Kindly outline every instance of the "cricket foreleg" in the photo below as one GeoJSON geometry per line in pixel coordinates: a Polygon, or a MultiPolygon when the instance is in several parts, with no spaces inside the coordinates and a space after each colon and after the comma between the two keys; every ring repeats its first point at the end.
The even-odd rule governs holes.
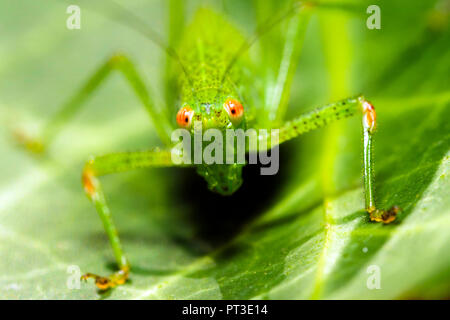
{"type": "Polygon", "coordinates": [[[120,71],[124,76],[149,114],[161,139],[166,145],[170,145],[170,134],[172,129],[170,124],[166,118],[158,112],[153,103],[142,79],[131,61],[125,55],[117,54],[113,56],[96,71],[80,89],[50,120],[44,127],[40,139],[35,139],[25,136],[22,132],[17,132],[16,136],[17,140],[29,150],[36,152],[43,151],[45,145],[48,145],[54,139],[57,134],[77,113],[82,107],[87,100],[114,70],[120,71]]]}
{"type": "Polygon", "coordinates": [[[397,214],[400,210],[398,206],[394,206],[388,210],[376,209],[374,197],[374,191],[373,154],[372,150],[373,136],[376,125],[376,113],[373,105],[362,98],[359,98],[363,115],[363,132],[364,140],[363,144],[364,164],[364,177],[365,203],[366,209],[369,214],[372,221],[382,222],[387,224],[395,220],[397,214]]]}
{"type": "Polygon", "coordinates": [[[105,290],[125,283],[129,275],[130,265],[124,253],[119,237],[103,192],[101,184],[98,178],[103,175],[131,170],[140,168],[153,167],[166,167],[173,166],[170,151],[149,151],[122,153],[117,153],[94,158],[86,163],[82,176],[82,183],[85,191],[89,199],[93,202],[102,221],[105,230],[109,239],[119,270],[108,277],[104,277],[89,273],[82,276],[83,281],[93,277],[97,286],[100,290],[105,290]]]}
{"type": "Polygon", "coordinates": [[[376,207],[374,197],[374,192],[373,155],[372,151],[373,137],[376,126],[376,113],[374,107],[366,100],[361,96],[339,101],[305,114],[287,123],[279,129],[277,137],[272,136],[270,140],[280,143],[291,139],[309,131],[322,127],[331,122],[345,117],[349,117],[359,113],[362,114],[362,118],[364,142],[363,148],[364,158],[364,178],[365,200],[365,206],[371,220],[386,223],[392,222],[395,218],[400,209],[395,206],[388,210],[381,210],[376,207]]]}

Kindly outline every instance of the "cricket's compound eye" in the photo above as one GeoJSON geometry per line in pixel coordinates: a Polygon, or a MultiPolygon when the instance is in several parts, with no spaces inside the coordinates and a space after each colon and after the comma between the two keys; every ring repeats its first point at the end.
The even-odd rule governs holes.
{"type": "Polygon", "coordinates": [[[192,118],[194,113],[194,111],[188,106],[184,106],[179,110],[177,114],[176,119],[177,122],[180,127],[186,128],[190,127],[192,118]]]}
{"type": "Polygon", "coordinates": [[[224,102],[224,107],[228,114],[232,122],[236,123],[240,121],[242,118],[244,113],[244,109],[241,103],[235,99],[229,98],[224,102]]]}

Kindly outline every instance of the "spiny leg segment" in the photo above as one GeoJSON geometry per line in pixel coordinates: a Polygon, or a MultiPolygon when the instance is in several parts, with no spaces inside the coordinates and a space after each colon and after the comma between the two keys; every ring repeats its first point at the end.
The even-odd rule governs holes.
{"type": "Polygon", "coordinates": [[[307,113],[287,122],[279,128],[279,132],[268,136],[258,136],[259,141],[264,139],[268,148],[275,146],[271,141],[278,141],[278,145],[302,134],[324,126],[333,121],[352,116],[358,113],[362,113],[362,119],[364,143],[363,147],[364,159],[364,174],[365,206],[366,210],[369,214],[372,221],[387,223],[394,221],[397,214],[400,210],[396,205],[388,210],[384,210],[378,209],[375,205],[374,193],[373,152],[373,137],[376,126],[376,113],[373,105],[366,100],[361,96],[356,97],[343,100],[330,104],[307,113]]]}
{"type": "Polygon", "coordinates": [[[375,205],[374,194],[373,152],[373,134],[376,127],[376,113],[372,104],[360,97],[359,101],[362,106],[363,116],[363,121],[364,143],[363,147],[364,161],[364,177],[365,199],[365,205],[372,221],[381,222],[387,224],[395,220],[397,214],[400,210],[398,206],[394,206],[388,210],[377,209],[375,205]]]}
{"type": "Polygon", "coordinates": [[[101,290],[106,290],[122,284],[126,282],[128,278],[130,269],[130,265],[124,253],[119,237],[103,192],[101,184],[98,178],[103,175],[127,171],[140,168],[153,167],[168,167],[173,166],[171,159],[171,151],[164,151],[155,150],[151,151],[116,153],[93,158],[87,162],[84,168],[82,176],[82,183],[85,191],[88,197],[93,203],[102,221],[113,251],[115,259],[119,267],[118,271],[107,277],[103,277],[91,273],[87,273],[81,277],[82,281],[93,277],[97,286],[101,290]]]}

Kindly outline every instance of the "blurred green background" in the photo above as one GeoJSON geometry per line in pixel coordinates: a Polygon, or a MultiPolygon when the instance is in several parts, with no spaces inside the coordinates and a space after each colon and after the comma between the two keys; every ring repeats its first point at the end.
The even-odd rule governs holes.
{"type": "MultiPolygon", "coordinates": [[[[380,206],[399,205],[404,209],[395,223],[386,226],[369,222],[363,210],[360,118],[349,119],[291,141],[281,148],[280,173],[275,177],[258,176],[258,168],[249,167],[244,170],[244,187],[236,194],[225,198],[209,193],[204,182],[189,169],[158,169],[118,174],[102,178],[107,198],[133,268],[130,283],[100,295],[92,283],[73,289],[67,288],[68,266],[75,265],[84,271],[106,274],[114,269],[112,253],[96,212],[82,191],[80,177],[83,165],[88,156],[161,145],[145,112],[121,76],[115,73],[88,102],[83,110],[49,147],[45,157],[36,158],[17,148],[11,140],[11,130],[20,127],[34,134],[99,65],[115,52],[125,52],[138,65],[156,102],[164,106],[163,69],[166,56],[159,48],[109,16],[92,9],[92,3],[79,1],[6,1],[0,4],[0,298],[65,299],[127,298],[134,299],[373,299],[450,298],[450,209],[449,186],[450,92],[449,5],[448,1],[323,1],[349,5],[353,11],[329,10],[314,14],[308,27],[304,47],[292,88],[287,119],[330,101],[362,93],[377,107],[379,123],[375,144],[376,195],[380,206]],[[381,30],[366,29],[366,7],[376,3],[381,9],[381,30]],[[79,4],[82,11],[81,30],[67,30],[68,4],[79,4]],[[379,266],[382,289],[367,288],[368,267],[379,266]]],[[[200,6],[209,6],[224,14],[248,36],[257,24],[254,17],[254,1],[226,0],[222,1],[187,1],[187,21],[200,6]]],[[[123,0],[118,2],[147,21],[154,30],[165,36],[167,24],[167,0],[123,0]]],[[[274,39],[273,56],[278,57],[286,25],[282,23],[266,36],[274,39]]],[[[274,2],[266,12],[281,10],[286,3],[274,2]]],[[[109,12],[108,1],[98,1],[101,11],[109,12]]],[[[259,70],[272,72],[271,66],[261,65],[259,70]]],[[[250,52],[257,56],[259,47],[257,42],[250,52]]]]}

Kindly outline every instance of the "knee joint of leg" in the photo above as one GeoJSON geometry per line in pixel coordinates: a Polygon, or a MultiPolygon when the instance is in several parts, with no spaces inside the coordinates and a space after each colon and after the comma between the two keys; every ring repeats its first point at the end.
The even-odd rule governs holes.
{"type": "Polygon", "coordinates": [[[93,167],[93,160],[89,160],[86,164],[83,170],[82,177],[82,181],[83,187],[85,191],[89,198],[93,199],[97,194],[98,185],[98,181],[95,175],[95,173],[93,167]]]}
{"type": "Polygon", "coordinates": [[[374,106],[369,102],[367,100],[361,99],[362,108],[363,116],[363,123],[364,129],[368,130],[371,132],[375,131],[376,123],[376,114],[374,106]]]}
{"type": "Polygon", "coordinates": [[[125,55],[119,52],[120,53],[116,53],[111,57],[109,62],[112,67],[116,67],[121,64],[127,59],[125,55]]]}

